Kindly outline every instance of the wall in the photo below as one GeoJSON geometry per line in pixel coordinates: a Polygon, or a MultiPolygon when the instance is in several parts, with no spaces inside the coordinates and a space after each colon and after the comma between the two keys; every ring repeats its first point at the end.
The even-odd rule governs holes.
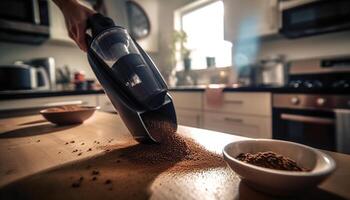
{"type": "Polygon", "coordinates": [[[87,60],[86,54],[77,47],[71,44],[67,44],[63,43],[49,41],[45,43],[40,45],[30,45],[24,44],[8,43],[0,42],[0,65],[8,64],[12,64],[15,60],[25,60],[33,58],[42,57],[47,57],[51,56],[55,58],[57,68],[58,67],[62,67],[63,65],[67,65],[73,70],[84,70],[88,78],[94,77],[92,70],[91,70],[87,60]]]}

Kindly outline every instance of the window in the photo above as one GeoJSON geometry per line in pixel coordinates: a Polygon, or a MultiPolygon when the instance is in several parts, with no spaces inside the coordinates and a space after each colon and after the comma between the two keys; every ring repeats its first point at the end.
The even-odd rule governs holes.
{"type": "MultiPolygon", "coordinates": [[[[191,65],[191,69],[203,69],[207,68],[207,57],[214,57],[215,59],[216,67],[226,67],[232,65],[232,57],[231,53],[232,45],[230,42],[224,41],[224,5],[222,1],[213,1],[204,5],[196,6],[197,7],[180,13],[181,28],[187,35],[187,41],[186,46],[190,51],[191,65]]],[[[177,65],[177,70],[183,70],[183,63],[177,65]]]]}

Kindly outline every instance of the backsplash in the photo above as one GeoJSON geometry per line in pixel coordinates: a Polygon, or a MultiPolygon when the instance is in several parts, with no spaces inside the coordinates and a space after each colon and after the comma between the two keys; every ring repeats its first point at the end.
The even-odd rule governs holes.
{"type": "Polygon", "coordinates": [[[86,54],[73,44],[62,43],[49,41],[41,45],[30,45],[24,44],[10,43],[0,42],[0,65],[11,64],[15,61],[20,60],[26,60],[34,58],[43,57],[55,57],[56,67],[61,67],[67,64],[72,71],[77,71],[84,70],[87,78],[93,78],[95,77],[88,63],[86,54]]]}

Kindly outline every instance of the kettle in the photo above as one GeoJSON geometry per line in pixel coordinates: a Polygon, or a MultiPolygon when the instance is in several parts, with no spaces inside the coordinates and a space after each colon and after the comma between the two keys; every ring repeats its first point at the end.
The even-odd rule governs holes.
{"type": "Polygon", "coordinates": [[[129,34],[125,28],[115,25],[113,20],[100,14],[95,14],[88,19],[88,30],[86,35],[88,48],[87,53],[89,62],[91,67],[110,100],[135,140],[148,143],[158,143],[162,141],[164,134],[175,134],[177,127],[177,120],[174,105],[166,84],[158,69],[148,55],[129,34]]]}

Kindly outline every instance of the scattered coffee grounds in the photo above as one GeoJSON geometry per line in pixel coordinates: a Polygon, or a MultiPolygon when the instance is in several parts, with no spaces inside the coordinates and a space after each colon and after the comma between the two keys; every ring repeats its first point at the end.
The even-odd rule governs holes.
{"type": "Polygon", "coordinates": [[[96,181],[97,179],[97,177],[95,175],[92,179],[92,181],[96,181]]]}
{"type": "Polygon", "coordinates": [[[81,145],[84,145],[86,143],[81,143],[81,145]]]}
{"type": "Polygon", "coordinates": [[[38,142],[40,142],[40,140],[35,141],[38,142]]]}
{"type": "Polygon", "coordinates": [[[70,143],[75,143],[74,139],[73,141],[70,141],[70,143]]]}
{"type": "Polygon", "coordinates": [[[105,182],[105,184],[111,184],[113,182],[109,179],[108,178],[105,182]]]}
{"type": "Polygon", "coordinates": [[[65,145],[68,145],[70,143],[66,142],[65,145]]]}
{"type": "Polygon", "coordinates": [[[74,181],[71,185],[73,188],[77,188],[81,186],[82,182],[84,179],[84,178],[82,175],[78,180],[74,181]]]}
{"type": "Polygon", "coordinates": [[[167,139],[169,135],[174,135],[176,132],[176,125],[168,121],[164,121],[164,119],[152,117],[149,116],[144,118],[144,122],[150,134],[156,141],[161,143],[162,141],[167,139]]]}
{"type": "Polygon", "coordinates": [[[101,173],[97,170],[93,170],[92,173],[92,175],[99,175],[101,173]]]}
{"type": "Polygon", "coordinates": [[[81,156],[83,154],[81,152],[77,154],[77,156],[81,156]]]}
{"type": "Polygon", "coordinates": [[[275,153],[271,151],[266,151],[268,152],[259,152],[255,154],[247,153],[243,153],[239,154],[236,158],[237,159],[244,162],[258,166],[272,169],[290,171],[309,171],[298,166],[296,162],[293,160],[289,158],[275,153]]]}
{"type": "Polygon", "coordinates": [[[173,171],[182,171],[199,169],[210,168],[222,167],[226,166],[225,162],[220,155],[208,151],[200,145],[193,140],[189,138],[182,137],[181,135],[175,133],[164,136],[160,144],[138,144],[128,148],[123,149],[119,155],[120,158],[124,158],[131,162],[135,164],[142,165],[150,165],[155,166],[164,164],[167,165],[175,165],[170,169],[173,171]]]}
{"type": "Polygon", "coordinates": [[[92,149],[90,148],[86,151],[92,151],[92,149]]]}
{"type": "Polygon", "coordinates": [[[62,152],[60,151],[57,153],[60,154],[62,152]]]}
{"type": "Polygon", "coordinates": [[[73,153],[78,152],[78,150],[76,149],[71,152],[73,153]]]}

